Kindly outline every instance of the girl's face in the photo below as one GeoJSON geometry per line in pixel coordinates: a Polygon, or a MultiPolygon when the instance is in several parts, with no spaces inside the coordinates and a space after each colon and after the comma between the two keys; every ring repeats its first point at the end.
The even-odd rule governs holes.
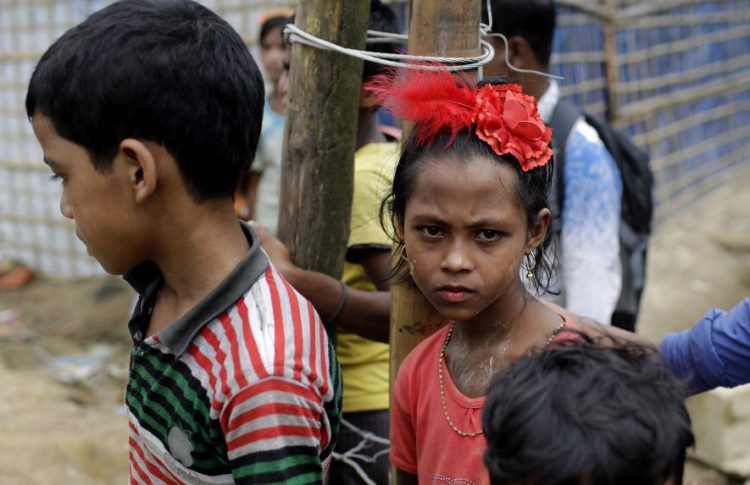
{"type": "Polygon", "coordinates": [[[285,50],[285,45],[282,36],[282,27],[280,26],[269,31],[262,40],[261,45],[260,55],[263,66],[269,82],[275,85],[278,81],[283,71],[283,62],[285,50]]]}
{"type": "Polygon", "coordinates": [[[529,231],[526,213],[512,192],[518,182],[518,177],[511,166],[486,157],[476,156],[463,160],[447,157],[422,161],[417,173],[412,194],[406,201],[404,215],[399,228],[403,237],[413,279],[420,290],[442,316],[449,320],[458,321],[493,318],[506,298],[521,295],[524,290],[519,274],[521,262],[525,253],[532,250],[543,241],[547,223],[540,223],[534,230],[529,231]]]}

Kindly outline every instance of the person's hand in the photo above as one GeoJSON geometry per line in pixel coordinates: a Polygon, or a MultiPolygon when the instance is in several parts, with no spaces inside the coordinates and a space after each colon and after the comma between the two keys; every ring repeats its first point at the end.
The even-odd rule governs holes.
{"type": "Polygon", "coordinates": [[[294,271],[296,267],[291,258],[289,250],[281,241],[266,230],[261,226],[254,224],[253,227],[259,236],[261,245],[268,255],[270,260],[276,268],[284,277],[288,279],[290,273],[294,271]]]}

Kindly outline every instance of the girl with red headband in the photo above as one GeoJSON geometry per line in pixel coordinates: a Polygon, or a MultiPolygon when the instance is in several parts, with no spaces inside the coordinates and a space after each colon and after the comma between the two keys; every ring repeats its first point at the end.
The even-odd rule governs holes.
{"type": "Polygon", "coordinates": [[[537,287],[550,278],[537,276],[552,269],[542,257],[551,218],[546,196],[552,179],[551,130],[545,126],[537,110],[536,101],[514,84],[489,83],[478,86],[445,72],[418,72],[382,78],[368,86],[397,117],[414,122],[414,128],[404,145],[394,178],[392,190],[383,205],[384,215],[393,221],[400,258],[394,272],[405,279],[410,278],[449,324],[425,340],[410,353],[401,366],[395,386],[391,411],[391,458],[398,471],[398,483],[489,484],[489,478],[482,461],[486,445],[481,426],[481,410],[491,377],[533,348],[544,347],[560,337],[571,324],[569,317],[542,303],[527,290],[529,284],[537,287]],[[522,282],[522,269],[530,284],[522,282]]]}

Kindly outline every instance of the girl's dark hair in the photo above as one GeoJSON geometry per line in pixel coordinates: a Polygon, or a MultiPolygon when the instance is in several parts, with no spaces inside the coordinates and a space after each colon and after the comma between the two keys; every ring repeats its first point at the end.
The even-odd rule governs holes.
{"type": "Polygon", "coordinates": [[[280,27],[282,28],[288,24],[293,18],[289,16],[277,15],[269,18],[264,21],[261,26],[258,39],[258,44],[261,45],[266,36],[275,29],[280,27]]]}
{"type": "MultiPolygon", "coordinates": [[[[498,156],[487,143],[477,137],[474,126],[468,127],[460,131],[451,144],[451,130],[440,131],[428,144],[416,142],[419,128],[418,123],[411,132],[402,147],[400,158],[395,171],[391,190],[381,204],[380,213],[381,225],[391,236],[396,245],[396,255],[401,256],[404,250],[404,240],[393,231],[404,218],[406,202],[412,195],[418,173],[425,161],[436,158],[449,156],[459,160],[477,156],[493,159],[500,163],[509,163],[514,169],[519,177],[513,194],[526,213],[529,228],[535,227],[538,222],[538,212],[545,208],[549,208],[548,195],[552,179],[554,163],[552,159],[543,166],[524,172],[515,157],[508,155],[498,156]]],[[[534,284],[538,294],[550,292],[549,283],[554,275],[554,261],[544,254],[551,240],[551,233],[549,229],[542,243],[534,252],[534,284]]],[[[398,256],[391,277],[399,283],[410,279],[407,262],[398,256]]],[[[491,84],[508,84],[505,79],[492,79],[491,84]]]]}

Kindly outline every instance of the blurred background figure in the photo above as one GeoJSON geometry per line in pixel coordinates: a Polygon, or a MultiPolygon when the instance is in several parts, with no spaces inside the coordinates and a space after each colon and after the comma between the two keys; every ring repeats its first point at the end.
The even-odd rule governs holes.
{"type": "Polygon", "coordinates": [[[245,220],[253,219],[273,234],[275,234],[278,220],[284,126],[284,103],[283,94],[278,90],[279,82],[284,70],[286,46],[282,34],[284,26],[290,22],[293,10],[284,8],[269,10],[262,19],[259,35],[260,61],[265,75],[267,96],[265,105],[262,131],[256,156],[250,172],[245,180],[240,185],[235,201],[235,206],[238,216],[245,220]]]}

